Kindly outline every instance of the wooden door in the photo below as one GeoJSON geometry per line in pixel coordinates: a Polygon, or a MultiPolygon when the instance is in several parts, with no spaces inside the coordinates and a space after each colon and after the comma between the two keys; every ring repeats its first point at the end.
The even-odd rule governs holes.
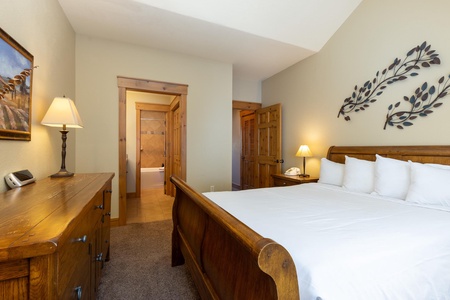
{"type": "Polygon", "coordinates": [[[244,190],[247,189],[251,189],[255,187],[255,154],[256,150],[255,143],[255,111],[241,111],[240,115],[241,121],[242,143],[240,166],[241,176],[240,188],[244,190]]]}
{"type": "Polygon", "coordinates": [[[170,176],[173,175],[179,176],[180,178],[184,178],[182,164],[183,151],[182,142],[183,133],[182,116],[181,111],[182,113],[181,105],[180,96],[178,96],[172,101],[170,109],[168,119],[169,128],[168,133],[171,138],[167,138],[168,143],[170,143],[165,146],[169,149],[169,155],[168,166],[166,166],[165,180],[166,184],[166,194],[171,196],[175,196],[175,188],[170,181],[170,176]],[[166,171],[171,170],[168,172],[166,171]]]}
{"type": "Polygon", "coordinates": [[[256,148],[255,177],[255,187],[260,188],[273,186],[271,174],[277,173],[281,173],[281,165],[284,161],[281,156],[281,104],[276,104],[271,106],[259,109],[255,111],[255,126],[256,132],[255,134],[257,142],[256,148]]]}

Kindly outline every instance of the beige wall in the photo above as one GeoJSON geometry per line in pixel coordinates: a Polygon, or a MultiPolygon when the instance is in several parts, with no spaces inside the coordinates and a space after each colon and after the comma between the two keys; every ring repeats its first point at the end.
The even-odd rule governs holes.
{"type": "Polygon", "coordinates": [[[233,100],[237,100],[241,101],[261,103],[261,81],[257,80],[233,77],[233,90],[232,94],[233,96],[233,100]]]}
{"type": "Polygon", "coordinates": [[[77,106],[85,124],[85,128],[77,132],[76,146],[77,162],[77,172],[92,172],[111,171],[117,173],[113,183],[112,217],[118,217],[118,99],[117,76],[123,76],[161,81],[188,84],[187,109],[187,182],[200,191],[208,191],[212,184],[216,190],[231,190],[232,106],[232,65],[120,43],[76,35],[76,84],[77,106]]]}
{"type": "MultiPolygon", "coordinates": [[[[61,135],[58,128],[43,127],[40,122],[54,97],[66,95],[71,98],[77,103],[75,96],[75,35],[64,14],[57,0],[23,0],[21,1],[6,1],[0,10],[0,27],[11,36],[34,56],[34,64],[38,66],[33,75],[31,141],[18,141],[0,140],[0,177],[3,178],[7,173],[24,169],[29,169],[35,177],[39,179],[59,171],[61,164],[61,135]]],[[[66,166],[69,171],[75,171],[75,144],[76,130],[70,129],[68,133],[66,166]]],[[[8,189],[2,178],[0,184],[0,192],[8,189]]]]}
{"type": "Polygon", "coordinates": [[[308,144],[315,157],[307,160],[307,172],[318,176],[320,158],[325,156],[329,145],[389,145],[450,144],[450,135],[445,133],[450,125],[450,96],[443,99],[444,105],[434,110],[433,114],[416,120],[412,126],[403,130],[392,127],[382,130],[388,110],[388,106],[414,94],[414,90],[425,82],[436,85],[439,77],[450,74],[450,42],[447,31],[450,25],[448,14],[450,2],[441,0],[420,1],[398,0],[364,0],[362,3],[319,53],[295,65],[264,81],[262,85],[262,102],[265,106],[281,101],[283,108],[283,150],[285,161],[284,170],[291,166],[301,166],[301,159],[294,156],[300,144],[308,144]],[[351,121],[347,122],[337,116],[344,99],[350,96],[355,85],[360,86],[375,77],[376,72],[383,69],[393,62],[396,57],[404,58],[409,50],[426,40],[440,55],[443,64],[419,71],[419,76],[389,86],[376,102],[365,111],[350,114],[351,121]]]}

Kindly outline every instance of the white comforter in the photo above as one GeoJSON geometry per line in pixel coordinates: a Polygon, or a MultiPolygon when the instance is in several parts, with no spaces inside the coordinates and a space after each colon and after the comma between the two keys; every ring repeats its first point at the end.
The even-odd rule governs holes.
{"type": "Polygon", "coordinates": [[[272,239],[284,246],[290,253],[296,266],[300,290],[301,299],[306,300],[397,299],[401,300],[412,299],[450,299],[450,211],[424,207],[407,203],[405,201],[349,192],[339,187],[321,184],[303,184],[289,187],[258,189],[235,192],[221,192],[205,193],[205,195],[261,235],[272,239]]]}

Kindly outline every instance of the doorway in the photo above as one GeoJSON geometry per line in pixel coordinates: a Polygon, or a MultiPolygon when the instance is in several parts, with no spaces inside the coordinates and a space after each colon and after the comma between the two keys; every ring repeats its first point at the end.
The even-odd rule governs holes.
{"type": "Polygon", "coordinates": [[[244,158],[246,152],[245,147],[246,142],[249,141],[242,123],[242,116],[254,114],[256,110],[262,108],[260,103],[249,102],[236,100],[233,100],[232,104],[233,112],[233,156],[232,180],[233,190],[240,190],[247,189],[246,179],[244,179],[248,177],[249,172],[245,171],[245,168],[249,167],[249,164],[243,164],[243,160],[247,160],[249,158],[244,158]]]}
{"type": "MultiPolygon", "coordinates": [[[[127,191],[127,197],[140,198],[142,189],[146,189],[159,186],[160,184],[164,186],[164,194],[167,194],[165,190],[165,166],[168,165],[166,159],[170,156],[166,155],[169,148],[169,144],[167,138],[167,126],[170,108],[171,105],[135,102],[135,108],[136,112],[134,120],[136,142],[134,146],[130,139],[127,148],[127,153],[133,152],[133,146],[135,154],[132,158],[132,164],[128,153],[128,167],[127,182],[129,186],[134,181],[134,193],[132,194],[127,191]],[[130,169],[134,169],[135,173],[130,175],[130,169]],[[135,180],[132,179],[133,175],[135,180]]],[[[152,101],[161,100],[161,95],[146,93],[152,101]]],[[[161,102],[171,103],[174,97],[165,95],[161,102]]],[[[142,97],[143,93],[139,93],[136,97],[142,97]]],[[[127,129],[129,134],[132,130],[127,129]]],[[[128,190],[133,188],[128,186],[128,190]]],[[[128,126],[131,122],[127,122],[128,126]]]]}
{"type": "Polygon", "coordinates": [[[167,163],[165,167],[166,193],[174,197],[175,188],[170,181],[170,176],[175,175],[186,181],[186,120],[187,90],[188,86],[183,84],[171,83],[124,77],[118,76],[117,80],[119,95],[119,196],[119,226],[127,225],[127,174],[126,143],[127,139],[126,128],[126,113],[127,91],[136,91],[170,95],[176,96],[169,107],[168,118],[168,131],[167,138],[169,147],[167,150],[167,163]]]}

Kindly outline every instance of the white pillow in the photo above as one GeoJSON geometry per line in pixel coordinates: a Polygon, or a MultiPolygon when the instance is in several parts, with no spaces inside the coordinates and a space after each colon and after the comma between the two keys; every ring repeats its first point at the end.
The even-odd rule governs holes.
{"type": "Polygon", "coordinates": [[[367,193],[372,193],[374,185],[375,162],[366,160],[358,159],[351,157],[345,156],[345,163],[343,183],[343,187],[351,191],[367,193]]]}
{"type": "Polygon", "coordinates": [[[432,163],[428,163],[425,165],[431,166],[437,168],[444,169],[448,169],[446,170],[450,169],[450,165],[436,164],[432,163]]]}
{"type": "Polygon", "coordinates": [[[374,193],[379,195],[401,199],[406,199],[410,183],[410,166],[408,162],[384,157],[376,154],[375,170],[374,193]]]}
{"type": "Polygon", "coordinates": [[[322,158],[321,161],[320,172],[320,176],[318,182],[321,183],[342,186],[343,182],[344,170],[344,164],[331,161],[325,158],[322,158]]]}
{"type": "Polygon", "coordinates": [[[434,205],[440,205],[450,207],[450,170],[436,167],[424,164],[410,162],[411,172],[411,182],[406,199],[406,201],[423,204],[434,205]]]}

